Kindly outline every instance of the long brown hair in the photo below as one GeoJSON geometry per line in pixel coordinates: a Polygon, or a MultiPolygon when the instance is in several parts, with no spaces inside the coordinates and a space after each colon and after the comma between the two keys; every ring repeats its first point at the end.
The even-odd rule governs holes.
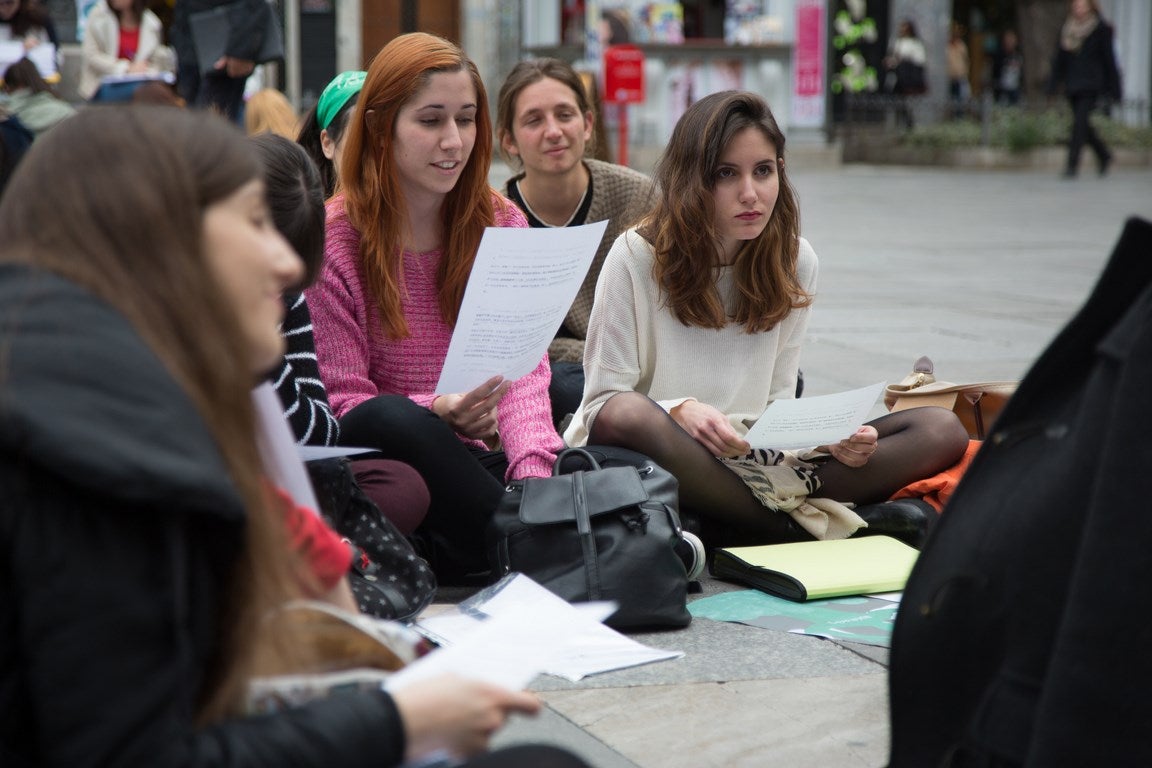
{"type": "Polygon", "coordinates": [[[494,196],[486,180],[492,154],[492,127],[486,92],[475,64],[452,42],[426,33],[409,33],[393,39],[372,60],[348,130],[337,187],[344,191],[344,212],[360,235],[360,255],[366,282],[379,310],[385,335],[394,339],[408,336],[408,327],[400,303],[399,271],[407,211],[393,157],[395,138],[393,127],[400,109],[428,83],[433,74],[468,71],[476,94],[476,138],[472,153],[454,188],[446,196],[441,209],[444,247],[437,274],[441,318],[450,326],[454,325],[483,231],[495,222],[494,196]]]}
{"type": "Polygon", "coordinates": [[[741,324],[749,334],[771,329],[794,309],[808,306],[812,299],[802,288],[796,273],[799,244],[799,212],[794,191],[787,177],[784,160],[785,139],[764,99],[750,92],[726,91],[706,96],[689,107],[677,124],[654,174],[659,197],[640,230],[653,245],[655,254],[654,275],[672,312],[685,325],[720,329],[731,323],[741,324]],[[734,262],[737,292],[734,314],[729,318],[714,283],[713,268],[717,263],[719,239],[714,222],[713,185],[720,157],[735,135],[749,127],[759,129],[778,152],[779,195],[763,234],[741,245],[734,262]]]}
{"type": "Polygon", "coordinates": [[[202,225],[205,209],[262,175],[260,161],[237,130],[217,116],[163,107],[124,106],[83,110],[37,141],[20,164],[0,205],[0,262],[24,263],[58,274],[91,291],[124,315],[188,395],[214,437],[246,513],[245,548],[221,596],[226,609],[217,626],[217,648],[196,712],[205,721],[238,711],[244,682],[262,646],[258,618],[292,594],[304,573],[286,546],[283,515],[273,507],[264,487],[250,394],[254,382],[249,351],[240,332],[239,309],[228,303],[203,254],[202,225]]]}

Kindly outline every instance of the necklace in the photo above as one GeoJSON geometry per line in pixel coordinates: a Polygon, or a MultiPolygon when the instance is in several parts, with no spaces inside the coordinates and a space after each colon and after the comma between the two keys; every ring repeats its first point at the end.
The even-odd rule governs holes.
{"type": "Polygon", "coordinates": [[[562,224],[557,225],[546,222],[541,216],[534,211],[528,202],[521,189],[518,182],[515,182],[518,195],[529,215],[546,227],[565,227],[569,226],[579,213],[583,207],[591,185],[586,185],[581,197],[574,208],[566,221],[562,224]]]}

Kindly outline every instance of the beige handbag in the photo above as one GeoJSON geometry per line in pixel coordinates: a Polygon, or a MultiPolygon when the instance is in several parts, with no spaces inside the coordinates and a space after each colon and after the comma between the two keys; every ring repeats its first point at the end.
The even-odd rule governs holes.
{"type": "Polygon", "coordinates": [[[940,406],[954,411],[964,425],[972,439],[983,440],[997,417],[1017,387],[1017,381],[990,381],[966,384],[958,384],[935,380],[933,362],[928,357],[921,357],[915,362],[912,372],[899,383],[888,385],[885,390],[884,401],[887,408],[894,412],[921,406],[940,406]]]}

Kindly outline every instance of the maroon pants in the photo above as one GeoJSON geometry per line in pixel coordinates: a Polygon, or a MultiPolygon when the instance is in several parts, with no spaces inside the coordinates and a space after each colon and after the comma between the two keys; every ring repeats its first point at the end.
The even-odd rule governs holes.
{"type": "Polygon", "coordinates": [[[400,461],[383,459],[367,459],[358,461],[353,459],[351,466],[357,484],[391,522],[406,536],[411,534],[424,519],[429,509],[430,499],[428,488],[420,474],[410,465],[400,461]]]}

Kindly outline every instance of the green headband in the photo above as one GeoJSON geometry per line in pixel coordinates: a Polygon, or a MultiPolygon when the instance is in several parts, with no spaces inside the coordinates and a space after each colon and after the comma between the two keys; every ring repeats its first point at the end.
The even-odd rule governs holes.
{"type": "Polygon", "coordinates": [[[317,123],[322,130],[327,129],[335,117],[346,104],[358,94],[362,87],[366,77],[366,71],[347,71],[340,74],[327,85],[321,94],[317,106],[317,123]]]}

